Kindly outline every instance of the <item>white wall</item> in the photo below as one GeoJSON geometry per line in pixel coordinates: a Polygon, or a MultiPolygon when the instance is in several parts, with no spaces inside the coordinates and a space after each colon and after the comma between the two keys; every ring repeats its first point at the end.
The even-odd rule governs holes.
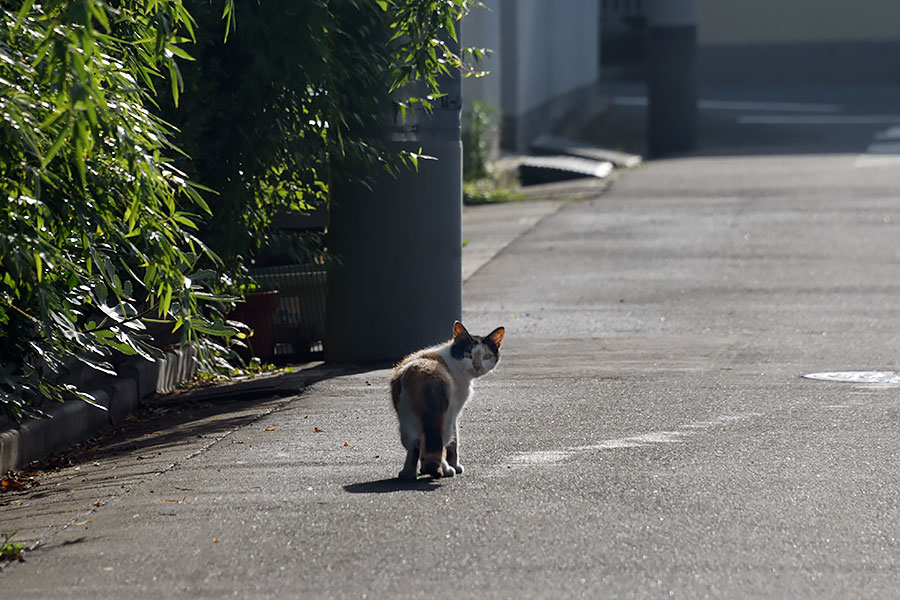
{"type": "Polygon", "coordinates": [[[872,41],[900,39],[900,0],[764,0],[698,0],[699,18],[698,44],[703,45],[721,45],[744,44],[872,41]]]}
{"type": "Polygon", "coordinates": [[[501,105],[501,59],[500,36],[500,0],[483,0],[484,7],[475,6],[466,17],[462,25],[461,40],[462,46],[471,46],[491,49],[490,55],[473,65],[477,70],[488,71],[488,75],[481,77],[470,76],[463,79],[463,98],[465,103],[472,99],[477,99],[499,109],[501,105]]]}
{"type": "Polygon", "coordinates": [[[463,101],[481,100],[501,110],[507,134],[517,138],[510,144],[504,139],[504,145],[523,148],[536,133],[550,130],[565,108],[566,101],[595,84],[599,77],[598,53],[600,0],[484,0],[485,7],[475,7],[462,25],[462,45],[493,48],[493,56],[482,65],[492,73],[479,81],[470,77],[463,80],[463,101]]]}
{"type": "Polygon", "coordinates": [[[598,18],[599,2],[595,0],[516,0],[517,32],[517,60],[515,114],[519,115],[538,107],[557,97],[594,83],[598,76],[598,18]]]}
{"type": "Polygon", "coordinates": [[[765,85],[853,85],[860,84],[895,85],[900,79],[900,0],[735,0],[698,0],[698,73],[702,82],[712,84],[765,85]]]}

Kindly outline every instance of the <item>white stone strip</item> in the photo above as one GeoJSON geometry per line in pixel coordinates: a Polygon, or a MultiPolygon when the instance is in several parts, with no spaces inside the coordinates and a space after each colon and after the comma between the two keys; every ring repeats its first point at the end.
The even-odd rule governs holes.
{"type": "Polygon", "coordinates": [[[584,453],[622,449],[635,449],[664,444],[674,444],[687,442],[691,436],[698,432],[728,425],[755,416],[759,416],[759,412],[737,415],[724,415],[712,420],[689,423],[674,431],[667,430],[602,440],[593,444],[567,447],[563,449],[541,450],[516,453],[503,465],[508,468],[519,467],[552,466],[558,465],[575,456],[584,453]]]}
{"type": "MultiPolygon", "coordinates": [[[[841,112],[844,107],[839,104],[788,102],[739,101],[704,99],[699,99],[697,105],[700,110],[717,110],[751,112],[773,112],[823,114],[827,115],[841,112]]],[[[614,96],[611,101],[616,105],[630,107],[646,107],[648,102],[646,96],[614,96]]]]}
{"type": "Polygon", "coordinates": [[[744,125],[868,125],[891,124],[900,124],[900,114],[870,115],[854,115],[822,114],[818,115],[802,114],[789,115],[785,114],[773,114],[769,115],[740,115],[736,123],[744,125]]]}
{"type": "Polygon", "coordinates": [[[848,383],[891,386],[900,385],[900,371],[845,371],[841,372],[826,372],[806,374],[802,376],[807,379],[823,381],[848,383]]]}

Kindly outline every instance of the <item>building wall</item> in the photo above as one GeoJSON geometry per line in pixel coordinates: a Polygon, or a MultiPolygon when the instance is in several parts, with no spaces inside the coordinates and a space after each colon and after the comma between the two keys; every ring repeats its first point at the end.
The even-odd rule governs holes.
{"type": "Polygon", "coordinates": [[[900,0],[754,0],[698,0],[698,70],[701,81],[708,83],[813,84],[895,84],[900,82],[900,0]]]}
{"type": "Polygon", "coordinates": [[[517,65],[516,114],[523,114],[540,106],[563,94],[570,93],[596,81],[598,74],[597,56],[598,38],[598,17],[599,3],[595,0],[567,0],[563,2],[548,2],[544,0],[514,0],[517,23],[517,65]]]}
{"type": "Polygon", "coordinates": [[[483,0],[484,7],[475,6],[466,17],[461,27],[461,46],[472,46],[490,49],[490,55],[473,65],[480,71],[488,71],[488,75],[480,77],[470,76],[463,79],[462,84],[464,103],[477,99],[499,109],[501,105],[501,80],[502,66],[500,42],[500,19],[499,0],[483,0]]]}
{"type": "Polygon", "coordinates": [[[566,115],[589,96],[599,77],[598,53],[599,39],[599,0],[570,0],[551,2],[544,0],[485,0],[485,8],[475,7],[462,26],[462,42],[464,46],[492,47],[494,54],[484,65],[492,74],[482,79],[466,78],[463,83],[464,101],[479,99],[499,108],[502,114],[502,145],[511,150],[525,151],[532,140],[540,134],[552,132],[566,115]]]}
{"type": "Polygon", "coordinates": [[[698,0],[699,25],[698,40],[699,45],[782,44],[837,42],[868,42],[900,39],[900,1],[892,0],[772,0],[698,0]]]}

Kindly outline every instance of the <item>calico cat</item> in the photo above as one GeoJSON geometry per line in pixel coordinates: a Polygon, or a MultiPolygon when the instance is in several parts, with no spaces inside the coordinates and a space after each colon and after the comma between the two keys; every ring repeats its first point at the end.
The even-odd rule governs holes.
{"type": "Polygon", "coordinates": [[[472,380],[493,370],[499,360],[499,350],[505,331],[503,327],[498,327],[485,337],[471,335],[460,322],[456,321],[453,326],[453,338],[444,343],[412,353],[394,367],[391,383],[391,393],[394,407],[398,415],[401,440],[408,453],[399,479],[416,479],[416,467],[421,462],[421,473],[436,477],[451,477],[464,471],[459,461],[457,420],[470,393],[472,380]]]}

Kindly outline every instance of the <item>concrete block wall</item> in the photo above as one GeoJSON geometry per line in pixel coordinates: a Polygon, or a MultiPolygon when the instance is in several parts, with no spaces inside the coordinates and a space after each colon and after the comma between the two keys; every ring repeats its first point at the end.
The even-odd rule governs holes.
{"type": "Polygon", "coordinates": [[[166,352],[165,358],[152,362],[135,357],[120,365],[118,377],[101,377],[87,380],[88,373],[81,373],[78,379],[95,382],[83,386],[105,410],[79,400],[73,400],[43,408],[52,417],[48,419],[29,419],[23,422],[18,429],[11,427],[0,429],[0,476],[10,470],[22,468],[32,461],[63,451],[72,445],[85,440],[125,421],[127,417],[139,408],[145,399],[156,393],[164,394],[174,392],[179,385],[193,378],[197,372],[197,349],[193,345],[166,352]]]}

